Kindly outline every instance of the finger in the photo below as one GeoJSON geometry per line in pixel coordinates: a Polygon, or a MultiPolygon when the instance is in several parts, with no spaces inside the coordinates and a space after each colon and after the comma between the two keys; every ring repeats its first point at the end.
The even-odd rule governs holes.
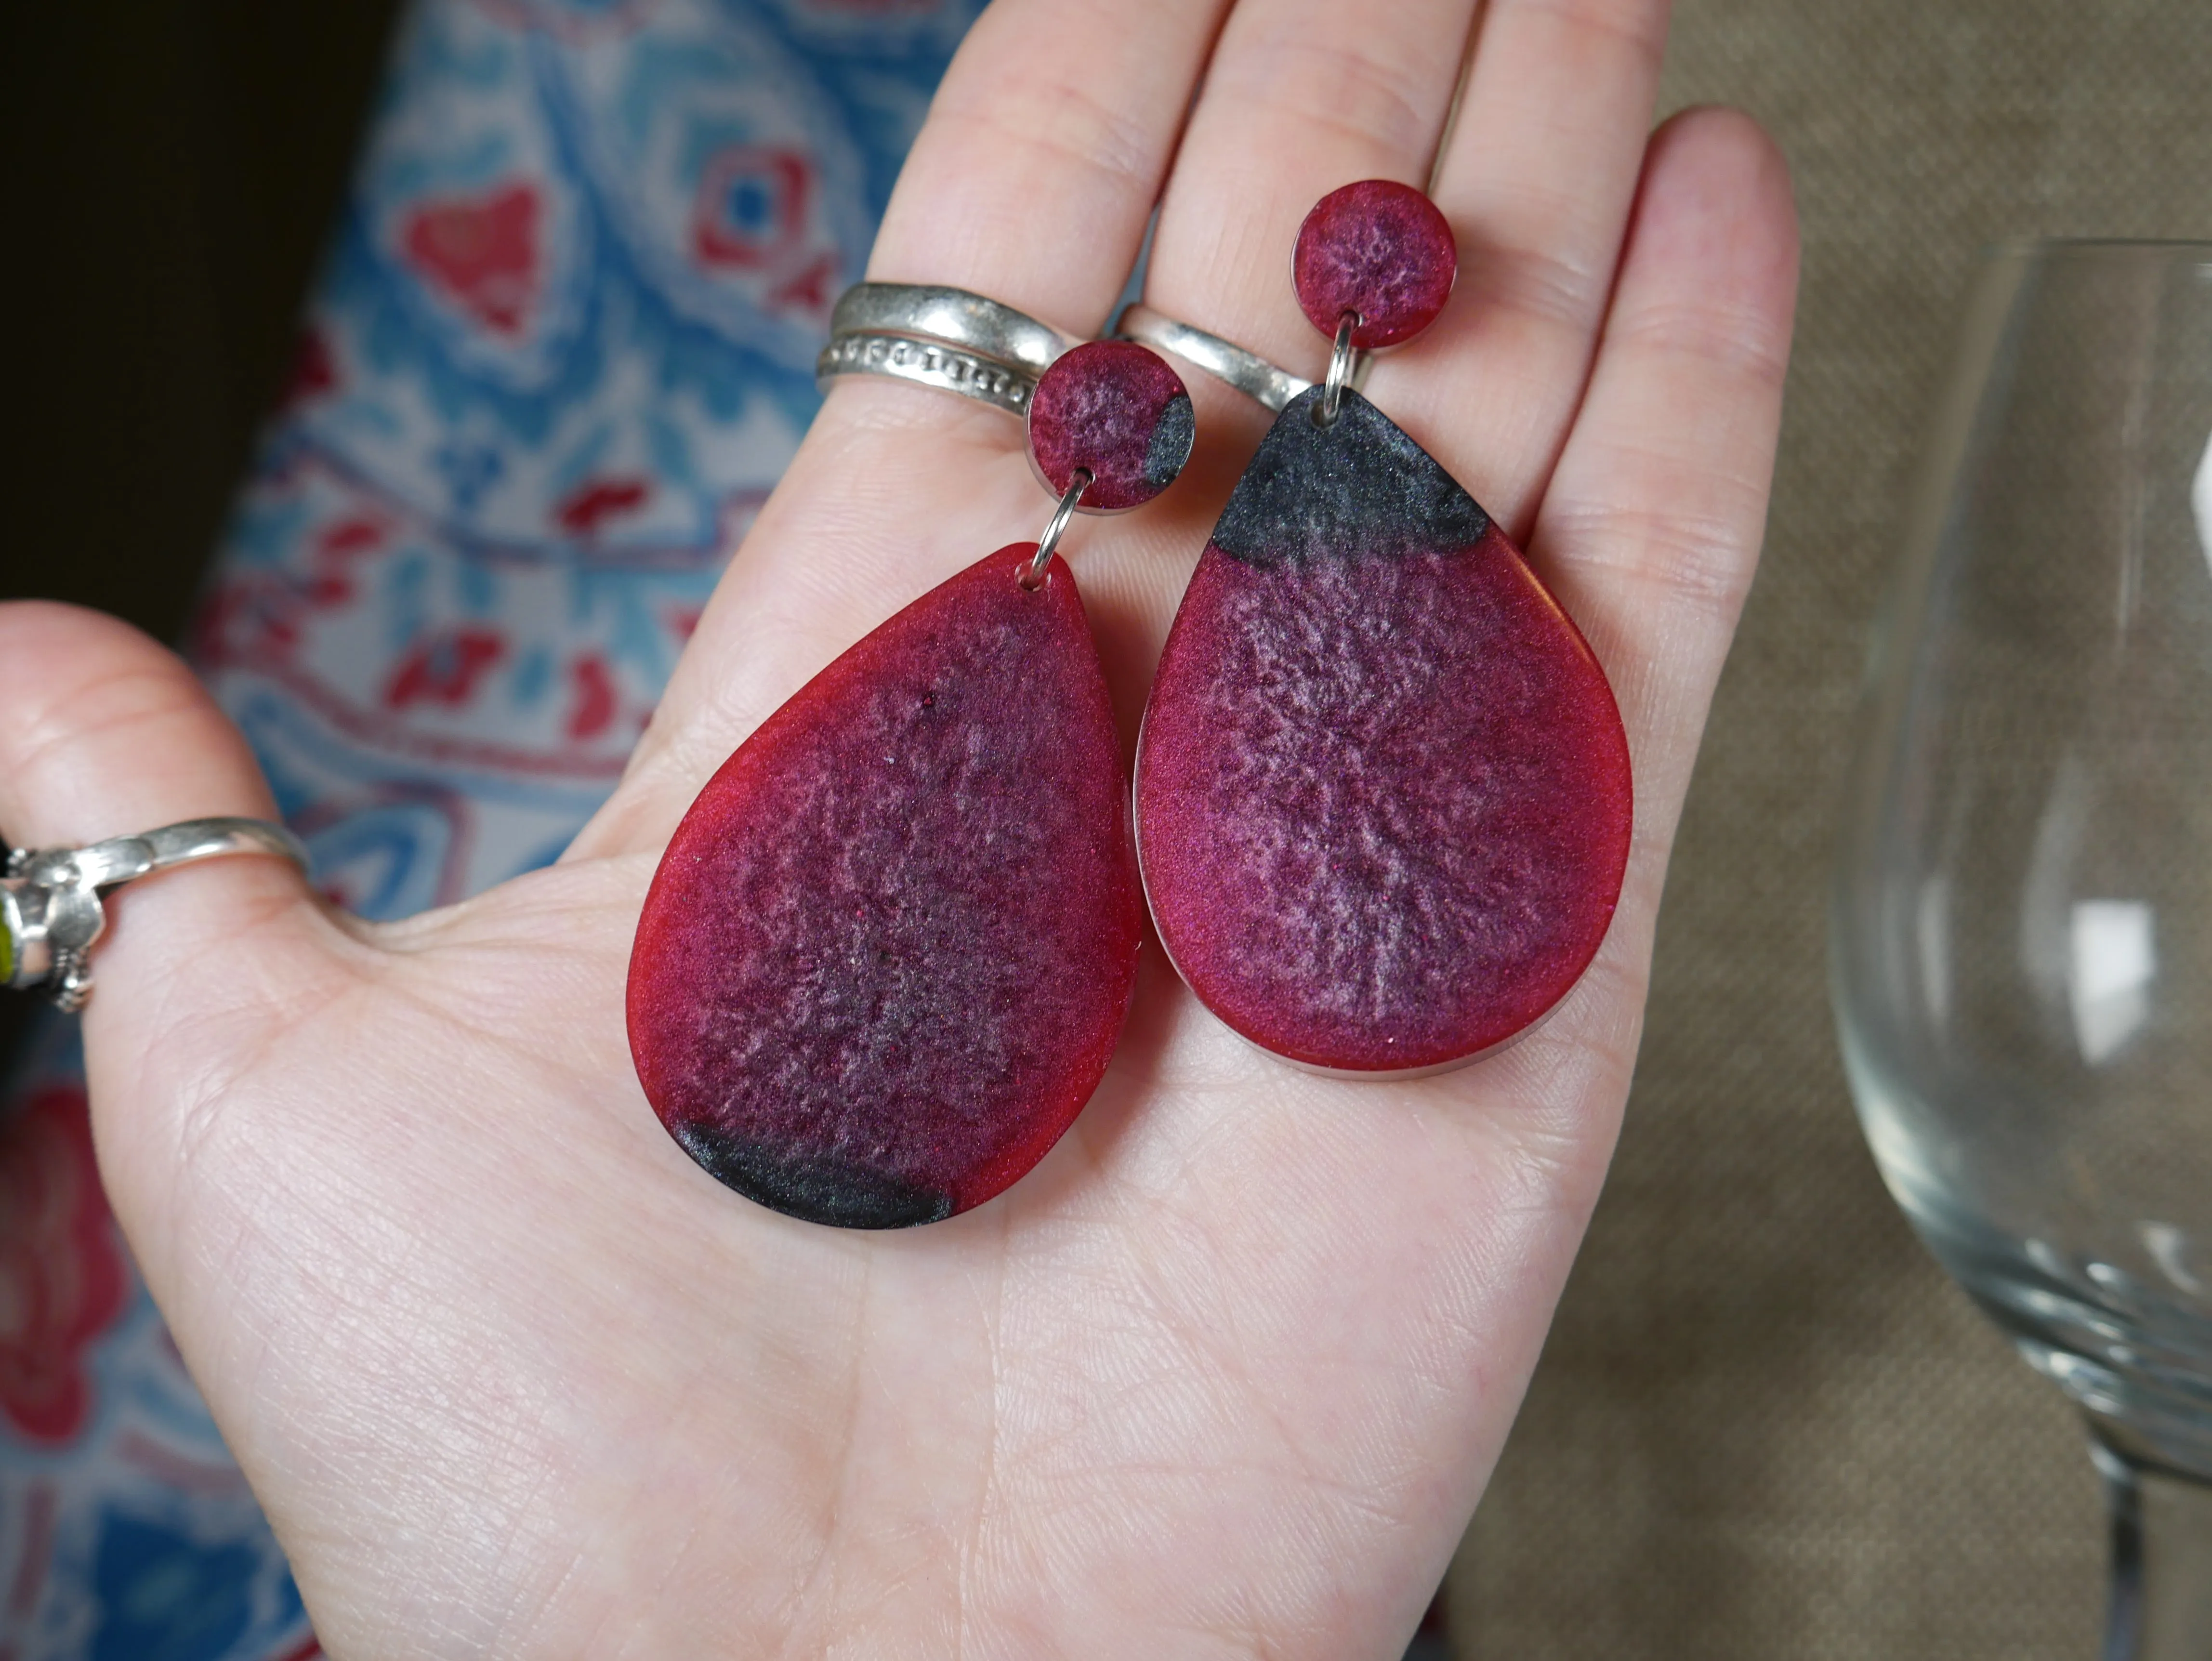
{"type": "MultiPolygon", "coordinates": [[[[1328,346],[1299,311],[1290,276],[1296,232],[1305,214],[1323,193],[1368,176],[1424,183],[1449,112],[1474,11],[1474,0],[1401,0],[1382,9],[1346,5],[1340,0],[1244,0],[1225,25],[1163,202],[1146,277],[1146,301],[1172,317],[1224,337],[1311,379],[1325,366],[1328,346]]],[[[1209,381],[1194,388],[1204,428],[1242,429],[1238,441],[1249,453],[1251,432],[1265,417],[1254,404],[1209,381]]]]}
{"type": "MultiPolygon", "coordinates": [[[[704,776],[775,707],[847,646],[920,593],[997,546],[1038,533],[1051,508],[1030,473],[1019,423],[971,401],[884,380],[841,381],[702,620],[617,797],[577,841],[572,855],[663,843],[704,776]]],[[[1000,0],[981,16],[948,71],[894,192],[868,270],[876,280],[947,283],[983,293],[1073,334],[1094,332],[1127,281],[1225,0],[1000,0]]],[[[1086,568],[1083,586],[1096,625],[1110,638],[1117,633],[1115,586],[1086,568]]]]}
{"type": "Polygon", "coordinates": [[[868,264],[874,280],[949,283],[981,291],[1084,338],[1097,332],[1132,266],[1226,0],[1022,0],[984,11],[948,71],[898,180],[868,264]]]}
{"type": "MultiPolygon", "coordinates": [[[[0,830],[15,846],[74,846],[209,815],[274,818],[276,807],[246,743],[180,660],[128,625],[95,612],[44,602],[0,604],[0,830]]],[[[96,986],[86,1017],[97,1102],[128,1095],[127,1077],[170,1030],[220,1025],[224,1014],[276,1011],[307,992],[315,977],[301,973],[317,910],[300,873],[281,859],[240,856],[165,872],[112,892],[106,903],[110,927],[93,954],[96,986]]]]}
{"type": "Polygon", "coordinates": [[[1377,362],[1370,393],[1437,454],[1518,541],[1525,541],[1531,515],[1581,398],[1613,280],[1651,121],[1669,9],[1668,0],[1493,0],[1482,21],[1455,128],[1438,161],[1432,195],[1455,227],[1460,250],[1459,280],[1447,312],[1414,348],[1377,362]]]}
{"type": "MultiPolygon", "coordinates": [[[[1299,313],[1289,275],[1297,226],[1315,199],[1339,184],[1364,176],[1423,179],[1446,121],[1477,0],[1399,0],[1386,8],[1346,7],[1337,0],[1242,0],[1224,24],[1163,200],[1146,275],[1146,299],[1172,315],[1316,374],[1328,346],[1299,313]]],[[[1183,481],[1086,559],[1080,572],[1126,729],[1133,733],[1167,630],[1200,549],[1267,420],[1256,403],[1180,364],[1198,414],[1198,442],[1183,481]]]]}
{"type": "Polygon", "coordinates": [[[1703,109],[1673,119],[1652,137],[1588,394],[1536,516],[1530,556],[1602,661],[1621,708],[1634,764],[1634,845],[1615,919],[1596,960],[1551,1019],[1493,1062],[1436,1080],[1441,1099],[1511,1100],[1516,1110],[1468,1118],[1470,1135],[1504,1137],[1547,1173],[1572,1225],[1553,1241],[1559,1277],[1597,1190],[1637,1052],[1655,922],[1671,843],[1711,693],[1759,555],[1775,453],[1797,269],[1797,240],[1786,163],[1757,125],[1735,112],[1703,109]]]}
{"type": "Polygon", "coordinates": [[[1759,554],[1771,478],[1798,266],[1796,229],[1786,162],[1749,117],[1708,108],[1674,117],[1652,139],[1621,271],[1587,397],[1538,514],[1530,554],[1603,663],[1620,703],[1636,765],[1637,848],[1622,915],[1641,916],[1645,934],[1711,695],[1759,554]]]}

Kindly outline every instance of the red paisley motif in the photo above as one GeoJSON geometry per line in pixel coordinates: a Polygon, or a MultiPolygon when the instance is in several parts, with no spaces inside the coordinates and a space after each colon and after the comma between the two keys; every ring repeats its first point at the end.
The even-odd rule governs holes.
{"type": "Polygon", "coordinates": [[[479,198],[451,198],[424,201],[409,215],[400,235],[407,257],[429,283],[481,325],[495,333],[514,338],[526,331],[540,286],[538,235],[540,205],[538,192],[528,183],[515,183],[479,198]]]}
{"type": "Polygon", "coordinates": [[[81,1430],[91,1406],[91,1389],[82,1362],[87,1348],[123,1312],[128,1290],[125,1263],[94,1164],[87,1101],[81,1086],[48,1086],[0,1121],[0,1414],[19,1433],[40,1443],[64,1443],[81,1430]]]}

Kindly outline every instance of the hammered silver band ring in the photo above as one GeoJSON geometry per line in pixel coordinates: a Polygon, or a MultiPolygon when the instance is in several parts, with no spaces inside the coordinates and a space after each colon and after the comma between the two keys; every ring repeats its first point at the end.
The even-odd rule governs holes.
{"type": "Polygon", "coordinates": [[[244,818],[210,818],[177,823],[141,834],[116,837],[86,846],[14,850],[0,882],[0,983],[16,989],[45,990],[64,1011],[80,1008],[93,987],[88,954],[106,928],[103,892],[165,868],[210,859],[245,855],[270,855],[289,861],[304,874],[309,863],[306,849],[289,830],[270,822],[244,818]]]}
{"type": "MultiPolygon", "coordinates": [[[[1317,384],[1285,370],[1231,341],[1173,319],[1140,301],[1124,307],[1114,325],[1114,334],[1173,355],[1279,414],[1291,400],[1317,384]]],[[[1373,360],[1371,353],[1355,353],[1345,383],[1356,390],[1363,386],[1373,360]]]]}
{"type": "Polygon", "coordinates": [[[1124,307],[1115,323],[1115,334],[1171,354],[1279,413],[1292,399],[1314,385],[1228,340],[1172,319],[1140,301],[1124,307]]]}

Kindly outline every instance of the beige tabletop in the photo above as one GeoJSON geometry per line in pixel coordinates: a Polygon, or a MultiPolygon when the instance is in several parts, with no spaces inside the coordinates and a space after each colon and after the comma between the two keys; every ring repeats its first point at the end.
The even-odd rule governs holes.
{"type": "Polygon", "coordinates": [[[2087,1661],[2100,1647],[2105,1550],[2100,1496],[2068,1406],[2025,1367],[1921,1250],[1877,1180],[1850,1109],[1825,995],[1823,918],[1829,845],[1865,636],[1966,280],[1981,244],[2023,234],[2212,238],[2212,6],[2203,0],[1680,0],[1662,106],[1725,100],[1753,110],[1780,139],[1796,173],[1807,256],[1796,347],[1765,561],[1721,688],[1665,897],[1648,1031],[1620,1153],[1522,1418],[1453,1573],[1452,1619],[1464,1654],[1487,1661],[1634,1661],[1634,1658],[2087,1661]]]}

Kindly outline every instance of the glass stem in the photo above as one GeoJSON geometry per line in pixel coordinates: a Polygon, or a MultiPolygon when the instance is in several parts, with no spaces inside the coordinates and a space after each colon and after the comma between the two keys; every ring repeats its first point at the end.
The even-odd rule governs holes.
{"type": "Polygon", "coordinates": [[[2212,1484],[2128,1457],[2102,1436],[2093,1436],[2090,1452],[2104,1478],[2112,1524],[2112,1589],[2105,1661],[2212,1661],[2212,1484]]]}

